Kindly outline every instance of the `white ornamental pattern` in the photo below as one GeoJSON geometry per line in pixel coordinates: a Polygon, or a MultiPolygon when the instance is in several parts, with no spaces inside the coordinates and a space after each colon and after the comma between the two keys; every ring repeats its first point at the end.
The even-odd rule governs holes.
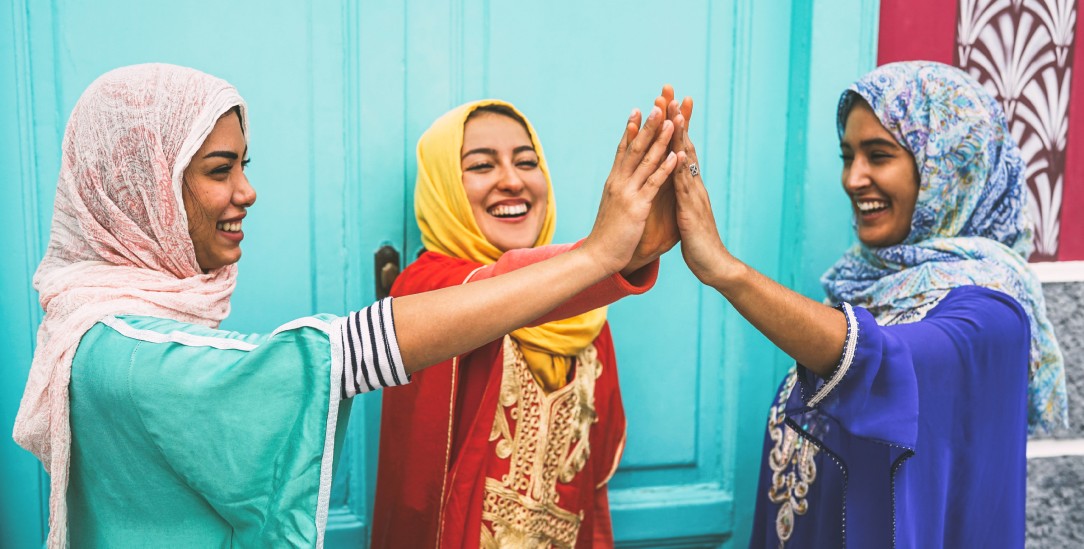
{"type": "Polygon", "coordinates": [[[1028,209],[1035,231],[1035,251],[1032,260],[1048,260],[1056,258],[1059,238],[1061,202],[1064,179],[1074,36],[1077,12],[1077,0],[960,0],[956,41],[956,65],[969,72],[1000,100],[1008,118],[1012,135],[1019,144],[1027,167],[1026,174],[1030,197],[1028,209]]]}

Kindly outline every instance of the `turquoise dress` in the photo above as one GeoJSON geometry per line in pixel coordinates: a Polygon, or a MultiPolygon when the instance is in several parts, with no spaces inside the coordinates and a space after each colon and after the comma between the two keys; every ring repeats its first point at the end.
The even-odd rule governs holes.
{"type": "Polygon", "coordinates": [[[322,544],[335,456],[345,429],[351,400],[340,400],[350,375],[351,346],[344,324],[350,320],[325,315],[298,319],[268,335],[244,335],[160,318],[121,316],[104,318],[84,335],[73,361],[71,383],[72,456],[69,493],[70,538],[72,547],[312,547],[322,544]]]}

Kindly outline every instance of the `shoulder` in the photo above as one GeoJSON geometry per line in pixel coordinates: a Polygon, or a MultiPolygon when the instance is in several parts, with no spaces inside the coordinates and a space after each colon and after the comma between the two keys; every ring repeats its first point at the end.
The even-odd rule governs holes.
{"type": "Polygon", "coordinates": [[[93,347],[94,351],[110,354],[134,348],[138,345],[159,347],[165,349],[172,347],[226,351],[251,351],[274,340],[315,337],[326,340],[328,334],[333,331],[333,323],[338,317],[331,315],[317,315],[295,319],[265,334],[230,331],[165,318],[133,315],[106,316],[91,329],[80,344],[80,351],[85,347],[93,347]]]}
{"type": "Polygon", "coordinates": [[[913,343],[921,347],[938,347],[935,343],[947,337],[945,341],[958,351],[969,349],[982,354],[991,353],[998,355],[1015,354],[1018,349],[1026,353],[1030,345],[1030,325],[1028,315],[1018,301],[1005,293],[978,286],[962,286],[952,290],[920,321],[913,324],[892,327],[898,335],[909,334],[913,343]]]}
{"type": "Polygon", "coordinates": [[[1028,316],[1023,307],[1016,299],[1005,293],[984,287],[970,285],[958,287],[950,291],[927,315],[927,319],[949,318],[964,319],[988,327],[1003,325],[1010,328],[1028,327],[1028,316]]]}

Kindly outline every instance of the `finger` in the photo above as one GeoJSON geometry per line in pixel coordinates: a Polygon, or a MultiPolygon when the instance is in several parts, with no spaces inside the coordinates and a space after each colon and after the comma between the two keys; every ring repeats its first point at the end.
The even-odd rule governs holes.
{"type": "Polygon", "coordinates": [[[639,109],[634,108],[627,119],[625,130],[619,142],[617,150],[617,158],[621,157],[637,134],[639,129],[639,124],[640,114],[639,109]]]}
{"type": "Polygon", "coordinates": [[[664,161],[667,155],[674,126],[672,122],[668,120],[664,120],[660,129],[650,147],[632,176],[632,180],[643,182],[656,170],[660,162],[664,161]]]}
{"type": "Polygon", "coordinates": [[[680,113],[679,108],[679,103],[675,100],[671,100],[667,105],[666,110],[668,119],[673,121],[678,114],[680,113]]]}
{"type": "Polygon", "coordinates": [[[626,127],[629,133],[629,144],[638,135],[642,122],[642,112],[638,109],[634,109],[632,115],[631,115],[626,127]]]}
{"type": "Polygon", "coordinates": [[[689,135],[688,128],[688,124],[686,121],[686,129],[684,135],[685,148],[684,149],[689,158],[690,163],[694,164],[698,164],[698,158],[695,146],[689,135]]]}
{"type": "Polygon", "coordinates": [[[668,101],[665,97],[660,95],[660,96],[656,97],[654,101],[654,106],[658,108],[664,112],[666,112],[668,101]]]}
{"type": "Polygon", "coordinates": [[[672,148],[675,152],[684,151],[689,158],[690,164],[697,164],[698,160],[694,145],[689,135],[688,125],[688,120],[684,120],[684,128],[679,135],[675,135],[674,142],[672,148]]]}
{"type": "Polygon", "coordinates": [[[696,188],[703,186],[703,181],[701,177],[693,174],[691,167],[697,165],[694,158],[688,155],[685,151],[677,152],[677,160],[673,178],[676,190],[680,193],[686,193],[695,192],[696,188]]]}
{"type": "Polygon", "coordinates": [[[636,136],[631,141],[620,162],[621,172],[626,175],[634,172],[643,160],[651,145],[655,141],[660,128],[664,121],[661,110],[654,107],[636,136]]]}
{"type": "Polygon", "coordinates": [[[661,91],[660,96],[664,99],[663,104],[667,104],[675,98],[675,92],[673,86],[669,84],[664,84],[661,91]]]}
{"type": "Polygon", "coordinates": [[[687,122],[683,115],[679,114],[674,120],[675,126],[674,134],[671,141],[671,150],[675,152],[685,151],[687,139],[687,122]]]}
{"type": "Polygon", "coordinates": [[[681,103],[680,109],[686,121],[687,126],[690,121],[693,109],[693,100],[690,96],[686,96],[681,103]]]}
{"type": "Polygon", "coordinates": [[[647,179],[640,192],[645,193],[641,196],[646,199],[653,200],[658,193],[660,189],[669,179],[677,164],[677,155],[671,150],[663,161],[647,179]]]}
{"type": "MultiPolygon", "coordinates": [[[[678,204],[679,211],[692,212],[702,211],[705,203],[710,210],[710,201],[701,180],[691,175],[689,168],[692,163],[686,152],[677,152],[674,172],[671,178],[674,182],[674,189],[678,204]]],[[[687,235],[682,233],[683,237],[687,235]]]]}

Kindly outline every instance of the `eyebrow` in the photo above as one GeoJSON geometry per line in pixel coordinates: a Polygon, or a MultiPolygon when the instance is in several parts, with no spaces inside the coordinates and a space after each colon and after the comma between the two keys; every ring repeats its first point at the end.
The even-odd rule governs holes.
{"type": "MultiPolygon", "coordinates": [[[[465,152],[462,156],[461,159],[474,154],[485,154],[493,156],[497,156],[497,150],[490,148],[476,148],[465,152]]],[[[521,152],[529,151],[534,152],[533,146],[523,145],[516,148],[512,151],[513,155],[518,154],[521,152]]]]}
{"type": "MultiPolygon", "coordinates": [[[[895,149],[902,148],[899,144],[894,141],[882,138],[870,138],[859,142],[859,148],[866,148],[878,146],[883,146],[895,149]]],[[[844,142],[840,142],[840,147],[850,147],[850,145],[844,142]]]]}
{"type": "Polygon", "coordinates": [[[234,160],[238,158],[237,154],[231,151],[212,151],[204,156],[204,159],[208,158],[219,157],[234,160]]]}
{"type": "MultiPolygon", "coordinates": [[[[226,150],[220,150],[216,151],[213,151],[207,154],[203,157],[204,159],[217,157],[222,158],[233,160],[237,160],[239,157],[235,152],[226,150]]],[[[247,146],[243,154],[243,155],[247,155],[247,146]]]]}

